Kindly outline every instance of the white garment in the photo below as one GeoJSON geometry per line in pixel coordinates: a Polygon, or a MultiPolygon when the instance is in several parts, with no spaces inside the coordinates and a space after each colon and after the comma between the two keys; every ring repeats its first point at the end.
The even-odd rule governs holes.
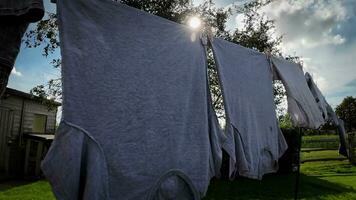
{"type": "Polygon", "coordinates": [[[272,84],[272,75],[269,62],[264,54],[255,51],[221,39],[216,38],[211,41],[213,51],[223,92],[225,107],[227,118],[226,132],[227,138],[223,146],[230,157],[230,177],[232,178],[235,172],[242,176],[255,179],[261,179],[264,174],[278,171],[278,160],[283,154],[287,147],[287,145],[279,128],[276,116],[272,84]]]}
{"type": "Polygon", "coordinates": [[[289,112],[294,126],[308,128],[316,129],[320,127],[325,121],[322,116],[322,113],[319,108],[316,102],[312,93],[309,88],[304,75],[303,71],[299,65],[295,63],[288,61],[284,59],[272,57],[272,60],[275,72],[278,74],[278,77],[282,82],[286,89],[287,94],[288,108],[288,112],[289,112]]]}

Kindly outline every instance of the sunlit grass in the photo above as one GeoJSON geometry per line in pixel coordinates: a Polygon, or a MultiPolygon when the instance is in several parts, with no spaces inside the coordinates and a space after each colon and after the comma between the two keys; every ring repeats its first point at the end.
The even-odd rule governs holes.
{"type": "Polygon", "coordinates": [[[337,150],[324,150],[322,151],[317,151],[303,152],[301,158],[302,160],[313,159],[318,159],[335,158],[345,158],[344,156],[340,155],[339,154],[337,150]]]}

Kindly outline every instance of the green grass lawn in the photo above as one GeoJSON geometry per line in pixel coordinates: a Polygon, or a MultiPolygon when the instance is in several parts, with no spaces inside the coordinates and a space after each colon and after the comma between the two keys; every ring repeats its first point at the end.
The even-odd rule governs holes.
{"type": "MultiPolygon", "coordinates": [[[[299,198],[307,200],[356,200],[356,166],[350,165],[348,161],[325,161],[323,162],[309,162],[302,164],[301,170],[300,189],[299,198]]],[[[252,180],[243,178],[239,178],[235,181],[217,180],[212,180],[207,195],[203,200],[236,200],[241,199],[264,200],[289,200],[294,199],[295,174],[271,174],[264,177],[262,181],[252,180]]],[[[0,185],[0,200],[50,200],[55,198],[47,181],[39,181],[34,183],[23,183],[19,185],[7,183],[0,185]]],[[[340,157],[336,151],[316,151],[312,152],[302,152],[302,159],[327,158],[340,157]]],[[[312,138],[306,138],[306,140],[312,140],[312,138]]]]}
{"type": "MultiPolygon", "coordinates": [[[[317,200],[351,200],[356,199],[356,167],[349,164],[348,161],[329,161],[327,162],[313,162],[303,164],[301,170],[302,172],[300,186],[300,191],[299,195],[300,199],[317,200]]],[[[207,196],[204,200],[231,200],[244,199],[283,200],[295,199],[294,198],[295,175],[291,174],[284,175],[282,174],[272,174],[264,177],[262,181],[253,180],[241,178],[233,182],[218,180],[213,181],[209,188],[207,196]]]]}
{"type": "Polygon", "coordinates": [[[339,154],[337,150],[324,150],[322,151],[317,151],[303,152],[301,156],[301,158],[302,160],[315,159],[335,158],[345,158],[344,156],[340,155],[339,154]]]}

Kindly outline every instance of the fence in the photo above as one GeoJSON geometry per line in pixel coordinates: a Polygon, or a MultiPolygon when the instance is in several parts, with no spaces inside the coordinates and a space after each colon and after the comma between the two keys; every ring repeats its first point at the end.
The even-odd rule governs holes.
{"type": "Polygon", "coordinates": [[[336,135],[320,135],[318,136],[306,136],[303,138],[302,147],[302,158],[301,162],[304,163],[306,162],[321,161],[346,160],[349,158],[339,155],[338,151],[339,145],[339,137],[336,135]]]}

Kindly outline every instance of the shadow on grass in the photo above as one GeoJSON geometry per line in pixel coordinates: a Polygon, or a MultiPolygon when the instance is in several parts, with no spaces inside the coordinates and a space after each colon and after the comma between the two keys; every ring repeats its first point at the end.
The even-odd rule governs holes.
{"type": "MultiPolygon", "coordinates": [[[[220,180],[213,180],[210,185],[208,192],[204,200],[224,200],[247,199],[280,200],[294,199],[295,179],[295,175],[293,174],[286,175],[280,174],[266,175],[262,181],[240,178],[234,181],[220,180]]],[[[319,177],[308,176],[301,174],[299,194],[299,199],[325,199],[326,196],[333,196],[342,195],[346,193],[356,193],[356,190],[348,187],[317,178],[319,177]]]]}

